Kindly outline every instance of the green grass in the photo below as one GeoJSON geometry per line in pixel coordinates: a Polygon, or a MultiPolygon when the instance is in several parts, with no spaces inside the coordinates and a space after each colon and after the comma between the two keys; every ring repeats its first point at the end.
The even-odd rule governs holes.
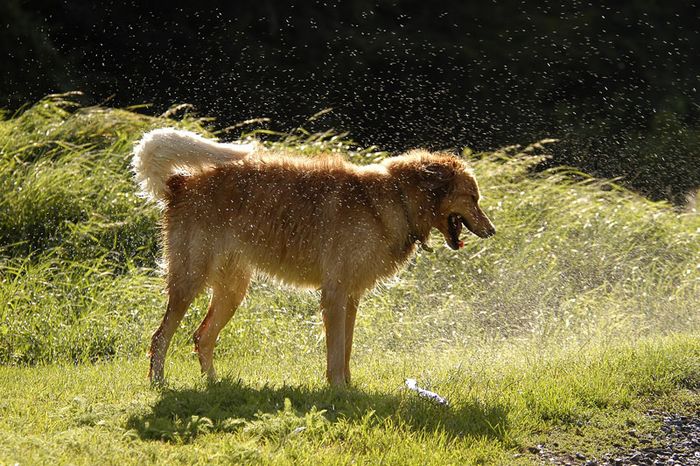
{"type": "MultiPolygon", "coordinates": [[[[540,144],[475,155],[465,149],[482,187],[485,208],[499,230],[488,242],[471,238],[461,252],[448,251],[436,235],[434,253],[420,252],[397,278],[382,284],[363,301],[358,318],[352,388],[341,392],[328,389],[323,380],[324,345],[317,293],[292,291],[258,279],[237,315],[221,335],[216,353],[221,382],[210,385],[200,379],[190,337],[206,308],[206,295],[195,301],[174,341],[167,367],[168,385],[158,391],[147,386],[147,343],[164,310],[163,280],[158,271],[158,210],[138,197],[128,169],[130,148],[145,130],[166,125],[206,131],[207,120],[187,115],[180,119],[145,117],[127,109],[80,108],[55,95],[0,123],[0,393],[0,463],[226,463],[246,461],[271,463],[510,464],[535,461],[526,448],[541,442],[560,452],[582,451],[591,457],[637,441],[624,433],[634,424],[638,431],[656,427],[643,413],[651,405],[683,412],[700,408],[700,216],[678,213],[665,203],[652,203],[614,184],[563,168],[535,174],[530,170],[547,150],[540,144]],[[402,388],[407,376],[450,399],[450,407],[437,406],[402,388]]],[[[360,164],[388,156],[374,148],[359,150],[345,136],[330,132],[309,135],[302,128],[286,135],[261,131],[239,135],[311,156],[332,150],[360,164]]]]}
{"type": "MultiPolygon", "coordinates": [[[[51,460],[66,463],[227,463],[241,459],[308,464],[368,463],[425,464],[511,463],[528,459],[517,456],[532,439],[554,427],[593,430],[602,425],[609,436],[634,422],[644,425],[640,412],[649,398],[678,393],[685,387],[698,386],[700,345],[697,339],[677,336],[627,345],[573,351],[527,348],[460,349],[435,357],[416,355],[409,361],[399,353],[378,359],[365,351],[359,354],[355,387],[343,392],[332,391],[320,379],[322,352],[318,346],[304,353],[232,355],[222,358],[223,381],[207,386],[194,372],[195,358],[180,354],[169,363],[170,385],[159,392],[150,388],[145,378],[146,360],[125,358],[91,365],[50,364],[32,368],[0,367],[3,392],[0,455],[5,460],[32,464],[51,460]],[[446,408],[425,402],[399,387],[405,376],[416,376],[450,399],[451,406],[446,408]]],[[[596,452],[609,448],[618,438],[596,438],[596,452]]]]}

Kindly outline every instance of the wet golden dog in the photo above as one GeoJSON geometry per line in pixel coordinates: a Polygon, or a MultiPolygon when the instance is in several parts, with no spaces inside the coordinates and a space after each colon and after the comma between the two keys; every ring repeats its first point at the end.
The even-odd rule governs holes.
{"type": "Polygon", "coordinates": [[[327,344],[327,378],[334,386],[350,382],[350,359],[356,313],[360,298],[382,278],[391,276],[428,237],[432,228],[438,228],[451,248],[460,249],[462,225],[483,239],[496,233],[493,224],[479,207],[479,189],[473,174],[463,161],[453,155],[418,151],[387,159],[378,165],[356,166],[338,158],[301,158],[282,153],[261,152],[253,146],[220,144],[188,132],[160,128],[145,135],[134,150],[133,168],[144,193],[164,205],[164,242],[167,271],[168,304],[162,323],[153,335],[150,352],[150,377],[153,382],[163,381],[165,356],[171,339],[192,300],[207,286],[213,291],[209,311],[193,337],[203,373],[214,379],[213,352],[218,334],[228,322],[243,299],[253,272],[259,271],[293,285],[321,289],[321,304],[327,344]]]}

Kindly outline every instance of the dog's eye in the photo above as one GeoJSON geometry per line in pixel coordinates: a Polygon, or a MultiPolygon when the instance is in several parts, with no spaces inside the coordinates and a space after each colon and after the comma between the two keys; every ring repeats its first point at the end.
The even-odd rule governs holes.
{"type": "Polygon", "coordinates": [[[470,193],[462,193],[459,197],[463,202],[470,203],[474,203],[478,202],[478,198],[479,197],[474,194],[470,193]]]}

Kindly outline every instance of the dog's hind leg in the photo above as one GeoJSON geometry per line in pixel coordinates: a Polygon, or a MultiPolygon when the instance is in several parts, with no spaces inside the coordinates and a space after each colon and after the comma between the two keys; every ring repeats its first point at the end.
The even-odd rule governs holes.
{"type": "Polygon", "coordinates": [[[359,303],[359,297],[354,296],[350,296],[347,303],[345,322],[345,357],[344,374],[346,383],[351,383],[350,363],[356,314],[359,303]]]}
{"type": "Polygon", "coordinates": [[[321,299],[321,304],[326,336],[327,356],[327,367],[326,376],[330,384],[334,386],[345,386],[346,378],[345,374],[346,346],[346,312],[348,301],[348,294],[334,287],[323,287],[321,299]]]}
{"type": "Polygon", "coordinates": [[[171,233],[168,237],[168,271],[167,278],[168,302],[165,314],[159,328],[153,333],[150,351],[150,364],[149,377],[152,383],[161,383],[164,379],[164,364],[170,342],[187,310],[192,301],[203,288],[207,278],[206,273],[207,259],[196,249],[197,241],[186,241],[175,233],[171,233]]]}
{"type": "Polygon", "coordinates": [[[232,317],[245,296],[251,274],[245,270],[238,269],[224,277],[228,280],[221,280],[212,286],[212,297],[207,314],[194,335],[194,345],[200,362],[202,374],[212,381],[216,379],[216,373],[213,363],[213,353],[216,341],[220,332],[232,317]]]}
{"type": "Polygon", "coordinates": [[[152,383],[162,383],[164,379],[164,369],[165,359],[170,342],[189,306],[201,288],[201,285],[194,283],[173,285],[172,281],[168,289],[169,297],[166,312],[160,325],[153,335],[150,350],[150,363],[149,378],[152,383]]]}

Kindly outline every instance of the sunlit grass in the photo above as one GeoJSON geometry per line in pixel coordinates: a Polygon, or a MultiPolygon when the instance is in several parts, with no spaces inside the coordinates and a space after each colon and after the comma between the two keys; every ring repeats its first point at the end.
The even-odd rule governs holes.
{"type": "MultiPolygon", "coordinates": [[[[0,364],[0,436],[0,462],[121,463],[229,463],[233,461],[324,463],[366,462],[455,464],[528,462],[526,446],[557,430],[601,428],[619,443],[614,433],[625,422],[642,423],[645,403],[666,401],[681,409],[696,400],[700,380],[700,216],[679,213],[665,203],[652,203],[615,185],[565,168],[532,174],[547,146],[542,144],[481,154],[466,153],[481,183],[484,206],[499,230],[491,240],[470,239],[459,253],[441,247],[442,239],[433,237],[435,253],[420,252],[396,278],[380,285],[361,303],[353,361],[355,386],[345,393],[328,389],[322,380],[324,347],[317,292],[295,292],[259,279],[219,341],[216,355],[223,382],[208,387],[199,379],[196,358],[192,356],[191,334],[206,310],[206,295],[195,301],[173,343],[168,387],[160,392],[147,387],[145,354],[150,336],[165,308],[158,266],[158,209],[139,198],[127,167],[133,142],[151,128],[169,125],[205,131],[206,120],[150,118],[125,110],[77,107],[56,95],[0,123],[0,364]],[[435,406],[402,389],[406,376],[450,399],[450,408],[435,406]]],[[[263,138],[267,146],[312,156],[331,151],[363,164],[389,156],[375,148],[361,149],[335,131],[311,134],[300,128],[288,135],[259,131],[236,136],[263,138]]],[[[595,435],[598,451],[612,448],[595,435]]]]}
{"type": "MultiPolygon", "coordinates": [[[[554,426],[575,426],[580,432],[606,425],[610,438],[595,445],[599,452],[620,439],[620,430],[635,424],[641,432],[653,427],[642,415],[648,399],[677,393],[699,384],[700,341],[687,337],[666,337],[661,340],[569,351],[553,348],[474,348],[444,353],[438,357],[387,355],[379,359],[361,351],[355,386],[343,392],[330,389],[317,377],[322,353],[320,348],[304,353],[231,354],[222,360],[222,381],[209,386],[193,372],[194,357],[177,356],[169,364],[170,383],[166,389],[152,390],[144,376],[147,362],[142,358],[75,366],[60,364],[32,368],[0,367],[0,388],[4,392],[0,430],[5,440],[0,445],[0,459],[30,463],[52,460],[62,463],[209,463],[224,464],[239,460],[308,464],[375,463],[382,459],[391,464],[469,464],[478,462],[512,464],[528,460],[521,456],[528,441],[554,426]],[[402,379],[408,375],[419,376],[424,384],[448,397],[452,405],[448,408],[426,402],[400,387],[402,379]]],[[[286,346],[288,342],[276,340],[275,346],[286,346]]]]}

